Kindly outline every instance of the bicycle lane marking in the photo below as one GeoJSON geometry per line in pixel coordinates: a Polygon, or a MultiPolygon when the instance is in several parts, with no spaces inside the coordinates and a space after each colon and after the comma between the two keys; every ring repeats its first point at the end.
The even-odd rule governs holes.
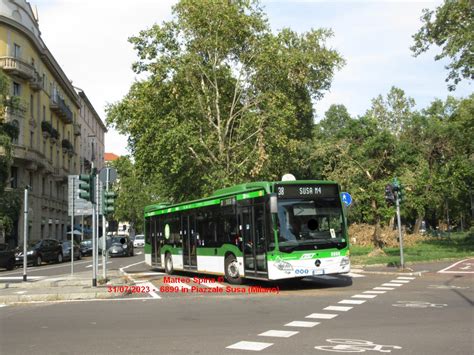
{"type": "Polygon", "coordinates": [[[125,266],[119,269],[121,273],[122,273],[129,278],[138,286],[142,286],[150,288],[148,293],[152,298],[157,299],[161,299],[161,295],[160,297],[155,291],[157,291],[154,285],[149,281],[143,281],[135,280],[131,275],[127,273],[124,269],[140,264],[145,262],[146,261],[143,261],[125,266]]]}
{"type": "Polygon", "coordinates": [[[437,272],[438,273],[456,273],[454,274],[461,273],[474,274],[474,259],[472,258],[468,258],[470,259],[465,259],[457,262],[437,272]],[[456,269],[457,266],[459,270],[455,270],[453,271],[449,269],[456,269]],[[458,267],[459,263],[460,264],[462,265],[458,267]]]}

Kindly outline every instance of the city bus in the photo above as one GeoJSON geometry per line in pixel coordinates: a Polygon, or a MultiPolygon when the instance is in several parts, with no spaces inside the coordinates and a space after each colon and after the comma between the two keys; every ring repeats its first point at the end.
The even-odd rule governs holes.
{"type": "Polygon", "coordinates": [[[350,272],[349,243],[345,213],[341,200],[338,183],[331,181],[305,180],[272,182],[252,182],[218,190],[207,198],[171,205],[162,203],[145,207],[145,262],[153,268],[165,269],[166,274],[173,274],[176,270],[225,276],[230,284],[241,284],[244,279],[276,280],[350,272]]]}

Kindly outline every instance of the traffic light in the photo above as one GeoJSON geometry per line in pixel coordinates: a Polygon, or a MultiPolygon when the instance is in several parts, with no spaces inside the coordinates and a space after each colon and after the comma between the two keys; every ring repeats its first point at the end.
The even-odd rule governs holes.
{"type": "Polygon", "coordinates": [[[385,198],[386,202],[390,205],[393,205],[395,202],[394,188],[391,183],[385,186],[385,198]]]}
{"type": "Polygon", "coordinates": [[[108,215],[113,213],[115,209],[115,206],[114,208],[115,203],[116,193],[112,191],[104,191],[103,205],[103,209],[104,215],[108,215]]]}
{"type": "Polygon", "coordinates": [[[79,186],[79,197],[87,201],[94,203],[94,176],[92,173],[91,175],[87,174],[82,174],[78,176],[80,181],[79,186]]]}

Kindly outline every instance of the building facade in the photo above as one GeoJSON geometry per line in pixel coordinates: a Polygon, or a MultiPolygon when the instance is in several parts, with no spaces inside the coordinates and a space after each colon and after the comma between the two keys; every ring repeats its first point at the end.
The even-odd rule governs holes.
{"type": "MultiPolygon", "coordinates": [[[[10,79],[10,92],[5,111],[0,119],[14,124],[19,130],[18,139],[13,142],[14,161],[10,173],[10,188],[22,190],[29,185],[28,212],[28,240],[37,240],[46,238],[63,239],[70,225],[68,214],[68,175],[80,174],[84,161],[82,146],[84,126],[81,108],[84,104],[81,94],[77,92],[42,40],[37,18],[29,3],[24,0],[0,0],[0,68],[10,79]]],[[[19,236],[23,236],[23,208],[7,241],[11,245],[19,245],[19,236]]],[[[99,132],[102,142],[102,153],[98,152],[96,156],[103,158],[103,134],[105,127],[99,124],[99,132]]],[[[94,134],[87,131],[88,136],[94,134]]],[[[101,120],[96,115],[95,120],[101,120]]]]}
{"type": "Polygon", "coordinates": [[[106,127],[92,105],[84,91],[76,87],[80,100],[79,120],[81,128],[80,173],[90,173],[92,164],[90,163],[94,162],[94,166],[99,172],[104,166],[105,133],[107,132],[106,127]]]}

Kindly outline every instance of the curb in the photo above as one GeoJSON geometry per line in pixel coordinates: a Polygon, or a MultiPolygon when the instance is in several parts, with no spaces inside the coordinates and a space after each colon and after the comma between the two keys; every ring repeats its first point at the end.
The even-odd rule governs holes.
{"type": "Polygon", "coordinates": [[[94,299],[104,299],[111,298],[115,296],[108,293],[100,292],[92,292],[90,293],[55,293],[47,294],[25,295],[16,295],[0,296],[0,303],[7,304],[17,303],[21,303],[38,302],[38,301],[43,302],[65,300],[71,300],[94,299]]]}

